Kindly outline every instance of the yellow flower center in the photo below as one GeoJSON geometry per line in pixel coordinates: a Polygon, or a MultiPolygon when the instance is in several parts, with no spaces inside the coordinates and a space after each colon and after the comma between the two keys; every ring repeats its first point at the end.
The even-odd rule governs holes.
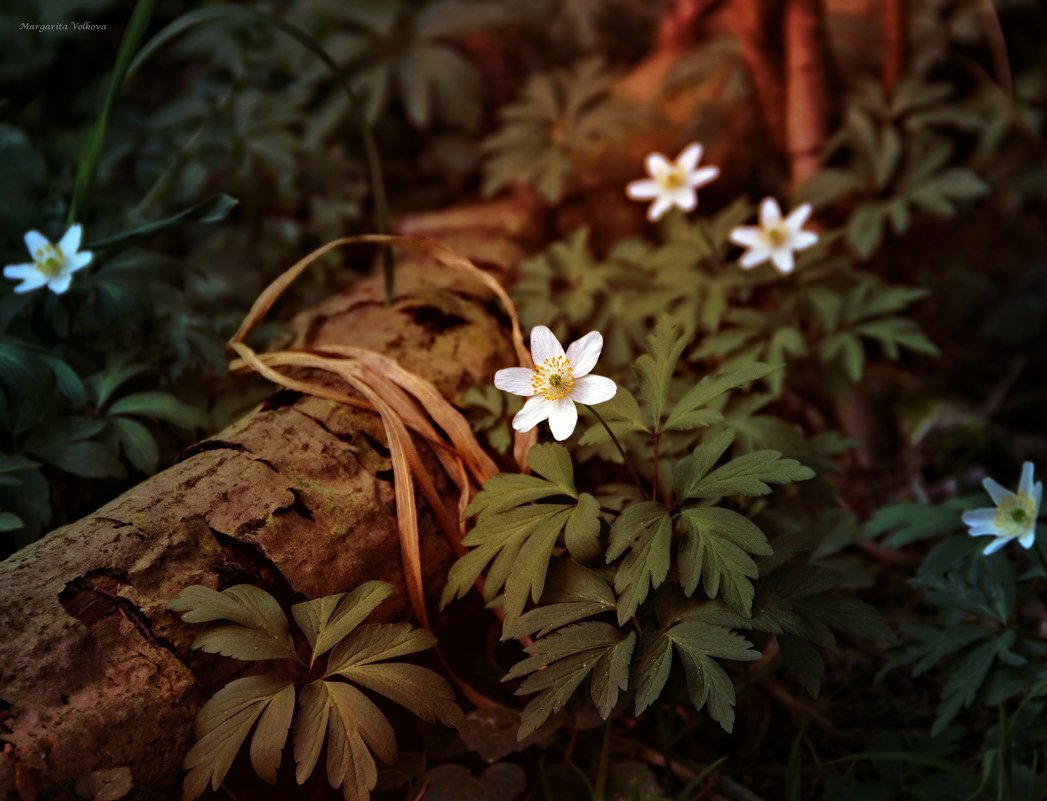
{"type": "Polygon", "coordinates": [[[686,185],[686,172],[678,166],[671,166],[661,177],[660,182],[663,188],[670,191],[682,188],[686,185]]]}
{"type": "Polygon", "coordinates": [[[1036,509],[1035,503],[1031,497],[1022,493],[1017,493],[1013,496],[1005,499],[999,504],[994,520],[995,526],[1000,530],[1005,532],[1010,536],[1019,536],[1027,532],[1035,521],[1036,509]]]}
{"type": "Polygon", "coordinates": [[[535,368],[532,377],[532,390],[547,400],[558,400],[569,395],[573,389],[575,380],[572,366],[566,356],[557,356],[547,359],[535,368]]]}
{"type": "Polygon", "coordinates": [[[784,226],[778,225],[766,231],[766,235],[769,243],[772,247],[777,248],[787,243],[788,239],[788,232],[784,226]]]}
{"type": "Polygon", "coordinates": [[[65,264],[65,259],[63,255],[59,253],[53,245],[49,244],[35,250],[33,255],[36,269],[41,273],[49,278],[54,278],[60,274],[65,264]]]}

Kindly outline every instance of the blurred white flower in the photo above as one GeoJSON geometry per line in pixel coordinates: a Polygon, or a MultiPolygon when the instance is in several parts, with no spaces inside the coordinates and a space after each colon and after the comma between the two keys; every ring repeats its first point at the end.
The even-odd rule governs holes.
{"type": "Polygon", "coordinates": [[[634,200],[654,200],[648,210],[648,220],[657,221],[675,206],[686,212],[692,211],[698,204],[697,189],[710,183],[720,175],[720,169],[714,166],[698,168],[703,152],[702,146],[692,142],[672,163],[661,153],[651,153],[646,158],[646,168],[650,178],[630,182],[626,189],[627,195],[634,200]]]}
{"type": "Polygon", "coordinates": [[[616,394],[616,384],[609,378],[590,374],[602,352],[603,338],[599,332],[593,331],[570,345],[565,352],[555,335],[546,326],[536,326],[531,333],[531,352],[535,370],[517,367],[498,370],[493,381],[498,389],[529,398],[513,419],[513,428],[525,433],[548,418],[554,438],[559,441],[567,439],[573,432],[577,423],[576,403],[595,405],[609,400],[616,394]]]}
{"type": "Polygon", "coordinates": [[[75,272],[85,267],[91,262],[93,255],[90,251],[79,252],[82,236],[82,226],[77,224],[70,227],[55,246],[43,234],[34,230],[25,234],[24,241],[33,261],[29,263],[24,263],[5,266],[3,272],[5,278],[21,281],[14,290],[17,294],[35,290],[45,285],[54,293],[61,294],[68,290],[75,272]]]}
{"type": "Polygon", "coordinates": [[[773,197],[762,200],[759,213],[759,226],[739,226],[730,233],[730,241],[747,249],[739,263],[743,269],[750,269],[770,259],[783,275],[792,272],[794,265],[794,253],[812,247],[819,239],[814,232],[802,230],[812,211],[810,204],[802,204],[784,218],[778,203],[773,197]]]}
{"type": "Polygon", "coordinates": [[[989,477],[984,480],[983,485],[996,506],[964,512],[962,521],[969,527],[969,536],[990,536],[995,537],[983,551],[988,556],[1015,539],[1026,549],[1032,548],[1035,541],[1036,522],[1042,497],[1042,483],[1034,481],[1034,465],[1030,462],[1024,462],[1018,492],[1011,492],[989,477]]]}

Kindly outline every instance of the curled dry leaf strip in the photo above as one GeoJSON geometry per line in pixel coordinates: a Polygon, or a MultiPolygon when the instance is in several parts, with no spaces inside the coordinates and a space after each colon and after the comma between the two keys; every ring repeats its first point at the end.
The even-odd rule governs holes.
{"type": "MultiPolygon", "coordinates": [[[[511,319],[513,344],[522,366],[530,366],[530,353],[525,347],[515,307],[505,291],[495,279],[438,241],[417,237],[368,235],[336,239],[305,256],[271,283],[256,300],[229,345],[240,358],[231,365],[236,372],[254,371],[276,384],[298,392],[377,412],[385,430],[392,462],[399,537],[408,597],[417,619],[427,627],[417,512],[415,505],[415,482],[425,497],[440,526],[458,553],[463,552],[461,516],[476,488],[497,472],[496,465],[478,444],[467,422],[430,382],[406,370],[393,359],[365,349],[348,346],[327,346],[316,351],[282,351],[259,355],[243,342],[288,287],[316,260],[338,247],[357,244],[397,244],[413,247],[433,257],[440,265],[471,275],[496,295],[511,319]],[[409,429],[428,444],[459,490],[457,515],[446,507],[421,460],[409,429]],[[323,383],[291,377],[281,369],[314,368],[335,375],[362,398],[323,383]]],[[[524,458],[534,438],[525,435],[516,440],[517,459],[524,458]]]]}

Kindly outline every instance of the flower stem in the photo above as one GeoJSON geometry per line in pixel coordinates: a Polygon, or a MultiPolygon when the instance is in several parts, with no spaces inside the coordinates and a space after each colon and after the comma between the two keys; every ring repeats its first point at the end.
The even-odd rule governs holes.
{"type": "Polygon", "coordinates": [[[633,479],[642,494],[644,491],[644,485],[636,469],[619,440],[605,419],[590,405],[585,405],[588,410],[593,414],[606,431],[622,457],[624,462],[630,471],[633,479]]]}
{"type": "Polygon", "coordinates": [[[653,474],[651,494],[651,500],[657,500],[659,485],[659,468],[660,456],[659,452],[660,440],[660,432],[656,431],[653,435],[653,474]]]}

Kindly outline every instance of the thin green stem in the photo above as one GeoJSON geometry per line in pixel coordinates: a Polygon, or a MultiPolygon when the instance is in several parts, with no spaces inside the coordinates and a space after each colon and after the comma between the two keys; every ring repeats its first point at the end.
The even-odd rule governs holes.
{"type": "Polygon", "coordinates": [[[611,725],[609,721],[605,726],[604,736],[601,748],[597,773],[592,799],[594,801],[604,801],[609,768],[609,758],[611,735],[611,725]]]}
{"type": "Polygon", "coordinates": [[[651,500],[656,502],[659,488],[659,478],[660,456],[659,450],[660,442],[660,432],[656,431],[653,435],[653,473],[651,495],[651,500]]]}
{"type": "Polygon", "coordinates": [[[624,462],[630,471],[633,479],[642,494],[644,491],[644,485],[636,469],[621,443],[605,419],[590,405],[585,405],[603,427],[606,431],[622,457],[624,462]]]}

